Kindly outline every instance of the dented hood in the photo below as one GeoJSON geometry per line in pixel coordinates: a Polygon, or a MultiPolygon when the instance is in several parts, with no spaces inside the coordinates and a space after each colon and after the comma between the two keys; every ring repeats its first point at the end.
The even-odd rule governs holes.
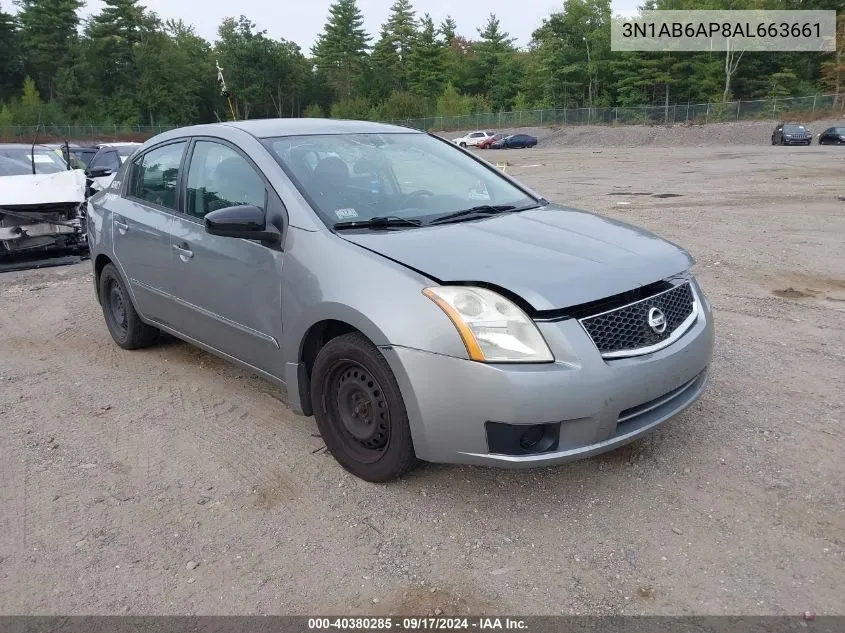
{"type": "Polygon", "coordinates": [[[342,238],[421,272],[441,283],[456,282],[480,282],[504,288],[520,296],[536,310],[560,309],[604,298],[650,284],[687,270],[693,263],[691,256],[678,246],[642,229],[590,213],[551,204],[541,209],[499,215],[486,219],[397,231],[342,232],[342,238]]]}
{"type": "Polygon", "coordinates": [[[12,176],[5,176],[0,179],[0,207],[17,207],[75,203],[85,202],[86,176],[82,170],[69,170],[56,173],[12,176]]]}

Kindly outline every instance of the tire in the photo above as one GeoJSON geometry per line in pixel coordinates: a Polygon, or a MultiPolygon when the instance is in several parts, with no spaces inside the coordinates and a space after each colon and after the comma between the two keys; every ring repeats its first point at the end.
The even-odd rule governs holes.
{"type": "Polygon", "coordinates": [[[132,303],[131,298],[122,279],[113,264],[107,264],[101,272],[98,286],[100,301],[107,327],[114,341],[123,349],[130,350],[148,347],[155,343],[159,334],[158,329],[144,323],[140,318],[132,303]]]}
{"type": "Polygon", "coordinates": [[[418,462],[414,451],[406,408],[397,382],[387,362],[377,348],[361,333],[350,333],[332,339],[318,352],[312,371],[310,387],[315,419],[321,435],[328,449],[342,467],[352,474],[366,481],[380,483],[396,479],[412,469],[418,462]]]}
{"type": "Polygon", "coordinates": [[[465,148],[467,147],[467,144],[464,142],[459,143],[460,147],[465,148]]]}

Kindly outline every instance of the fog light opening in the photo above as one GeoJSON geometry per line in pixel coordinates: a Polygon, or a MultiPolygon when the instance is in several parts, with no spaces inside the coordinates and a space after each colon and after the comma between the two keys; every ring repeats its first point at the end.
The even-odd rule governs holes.
{"type": "Polygon", "coordinates": [[[550,428],[546,425],[536,425],[529,428],[521,434],[519,443],[521,448],[528,453],[539,453],[547,451],[551,446],[555,440],[554,434],[549,432],[550,428]]]}

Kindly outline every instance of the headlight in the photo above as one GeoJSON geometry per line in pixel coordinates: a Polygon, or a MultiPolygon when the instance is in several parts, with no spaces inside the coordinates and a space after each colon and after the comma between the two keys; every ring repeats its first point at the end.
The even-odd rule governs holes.
{"type": "Polygon", "coordinates": [[[423,289],[423,293],[437,304],[452,321],[464,342],[470,359],[481,362],[553,362],[554,358],[548,346],[533,321],[513,302],[498,294],[484,288],[464,286],[438,286],[423,289]]]}

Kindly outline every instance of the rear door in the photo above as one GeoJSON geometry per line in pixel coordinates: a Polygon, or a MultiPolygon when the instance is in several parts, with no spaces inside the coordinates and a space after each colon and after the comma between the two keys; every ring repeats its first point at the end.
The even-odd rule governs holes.
{"type": "Polygon", "coordinates": [[[170,244],[170,233],[175,212],[179,203],[178,193],[179,172],[187,146],[186,139],[158,146],[137,157],[125,172],[128,180],[125,184],[124,195],[116,200],[112,206],[112,236],[115,256],[131,288],[139,312],[148,319],[174,327],[175,307],[172,300],[173,260],[170,244]]]}
{"type": "Polygon", "coordinates": [[[274,376],[283,376],[283,364],[280,350],[281,332],[281,272],[284,252],[277,246],[271,248],[256,241],[211,235],[204,230],[204,216],[211,211],[241,204],[254,205],[266,210],[268,221],[276,214],[286,215],[283,205],[258,168],[237,147],[219,139],[199,138],[194,142],[185,172],[185,204],[182,212],[175,219],[171,233],[171,247],[174,257],[174,293],[179,312],[178,329],[189,337],[274,376]]]}

